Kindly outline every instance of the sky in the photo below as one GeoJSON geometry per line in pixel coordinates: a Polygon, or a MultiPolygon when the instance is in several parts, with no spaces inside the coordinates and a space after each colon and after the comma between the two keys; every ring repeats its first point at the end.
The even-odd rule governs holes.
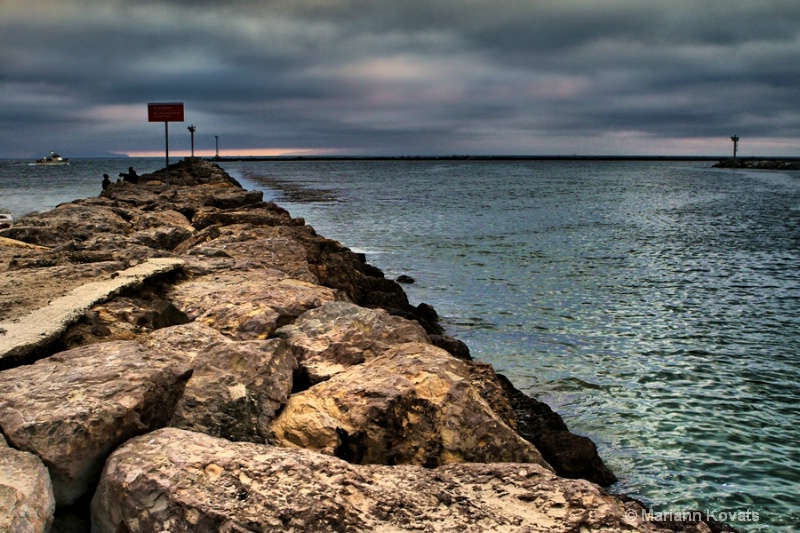
{"type": "Polygon", "coordinates": [[[41,157],[52,149],[69,158],[124,154],[135,156],[164,155],[165,124],[147,121],[147,103],[184,102],[186,121],[169,123],[170,154],[189,155],[189,125],[195,125],[195,155],[250,155],[730,155],[732,134],[738,135],[740,156],[800,156],[800,2],[794,0],[419,0],[0,0],[0,158],[41,157]]]}

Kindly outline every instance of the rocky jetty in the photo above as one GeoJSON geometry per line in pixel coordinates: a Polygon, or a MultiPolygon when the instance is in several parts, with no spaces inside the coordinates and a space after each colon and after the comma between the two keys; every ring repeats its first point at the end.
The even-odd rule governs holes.
{"type": "Polygon", "coordinates": [[[800,160],[793,159],[789,160],[765,159],[741,158],[723,160],[713,165],[716,168],[752,169],[753,170],[800,170],[800,160]]]}
{"type": "Polygon", "coordinates": [[[556,412],[518,390],[489,365],[472,360],[466,345],[443,334],[435,311],[428,305],[411,306],[400,286],[343,245],[323,237],[258,192],[245,190],[216,165],[194,159],[170,167],[168,185],[163,171],[108,187],[98,197],[77,200],[45,213],[30,214],[0,232],[0,527],[10,532],[66,531],[128,532],[305,531],[722,531],[723,526],[703,522],[665,523],[650,521],[639,502],[606,493],[600,486],[615,481],[589,439],[571,433],[556,412]]]}

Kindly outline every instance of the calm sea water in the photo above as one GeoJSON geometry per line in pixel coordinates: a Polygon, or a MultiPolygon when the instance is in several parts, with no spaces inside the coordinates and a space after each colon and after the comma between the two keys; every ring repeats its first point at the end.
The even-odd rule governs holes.
{"type": "MultiPolygon", "coordinates": [[[[698,163],[512,162],[333,162],[227,163],[222,166],[248,188],[257,188],[329,237],[365,254],[390,277],[408,273],[418,281],[406,289],[412,301],[434,304],[449,332],[467,342],[475,357],[491,363],[522,389],[554,406],[574,431],[590,436],[621,481],[610,489],[637,497],[661,511],[679,512],[697,509],[749,531],[795,531],[800,519],[800,389],[800,174],[717,170],[698,163]]],[[[59,201],[98,193],[102,171],[114,175],[132,163],[123,159],[115,168],[100,160],[86,163],[86,178],[75,164],[63,189],[61,178],[38,182],[39,200],[25,197],[8,166],[0,161],[0,212],[50,208],[59,201]]],[[[158,160],[134,160],[138,171],[154,170],[162,166],[158,160]]]]}

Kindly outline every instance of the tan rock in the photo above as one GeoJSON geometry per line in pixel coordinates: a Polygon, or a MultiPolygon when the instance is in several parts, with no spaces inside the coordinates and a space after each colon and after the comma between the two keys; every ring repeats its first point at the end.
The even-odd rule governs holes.
{"type": "Polygon", "coordinates": [[[49,531],[52,524],[55,510],[55,501],[48,471],[39,458],[30,453],[8,448],[4,439],[0,435],[0,531],[10,533],[36,533],[49,531]]]}
{"type": "Polygon", "coordinates": [[[237,268],[241,269],[250,264],[264,261],[268,268],[280,270],[288,277],[311,283],[318,283],[317,278],[310,271],[305,248],[280,227],[260,227],[247,224],[237,224],[220,228],[216,237],[203,242],[196,248],[188,252],[194,255],[203,255],[210,257],[224,255],[236,260],[237,268]]]}
{"type": "Polygon", "coordinates": [[[251,340],[268,338],[279,327],[291,321],[304,312],[327,302],[346,299],[341,292],[299,280],[270,278],[265,276],[256,276],[247,272],[230,272],[199,277],[178,285],[170,291],[168,298],[190,317],[212,327],[237,340],[251,340]]]}
{"type": "Polygon", "coordinates": [[[307,375],[311,384],[319,383],[348,368],[379,356],[394,345],[412,342],[428,343],[429,339],[423,328],[416,322],[390,315],[385,310],[364,308],[348,302],[330,302],[304,313],[293,323],[276,330],[275,335],[285,339],[294,349],[300,365],[307,375]]]}
{"type": "Polygon", "coordinates": [[[27,215],[19,219],[14,226],[0,231],[1,236],[43,246],[52,246],[73,240],[82,241],[94,234],[103,233],[103,234],[114,233],[124,234],[130,231],[130,223],[112,209],[101,206],[86,206],[73,203],[69,203],[61,205],[50,211],[27,215]]]}
{"type": "Polygon", "coordinates": [[[497,416],[469,380],[470,373],[466,363],[431,345],[411,342],[391,348],[381,356],[348,370],[291,397],[286,407],[272,426],[278,444],[285,446],[305,448],[340,457],[355,463],[414,464],[430,467],[448,463],[467,462],[530,462],[550,468],[533,445],[523,439],[497,416]]]}
{"type": "Polygon", "coordinates": [[[103,462],[111,451],[130,437],[161,427],[167,422],[191,372],[185,367],[177,366],[167,358],[146,350],[136,342],[121,341],[89,345],[55,355],[34,364],[0,372],[0,428],[14,448],[36,453],[49,469],[56,499],[59,504],[72,504],[88,489],[102,468],[103,462]]]}
{"type": "Polygon", "coordinates": [[[212,225],[251,224],[262,226],[275,226],[301,224],[294,221],[286,211],[273,205],[264,207],[233,210],[229,209],[221,210],[216,208],[206,207],[198,209],[192,221],[195,227],[200,230],[212,225]]]}
{"type": "Polygon", "coordinates": [[[285,404],[292,389],[292,376],[297,365],[294,355],[286,343],[280,339],[271,339],[266,341],[220,342],[209,346],[199,353],[193,363],[194,374],[187,384],[184,394],[177,405],[170,425],[236,441],[267,442],[270,436],[269,425],[278,410],[285,404]]]}
{"type": "Polygon", "coordinates": [[[234,342],[216,330],[199,322],[191,322],[189,323],[165,328],[154,331],[140,339],[140,343],[148,350],[179,364],[190,367],[194,366],[194,360],[198,354],[206,350],[210,345],[229,342],[234,342]]]}
{"type": "Polygon", "coordinates": [[[540,465],[511,463],[499,464],[458,464],[429,469],[413,466],[352,465],[338,459],[303,450],[293,450],[249,443],[236,443],[170,427],[131,440],[110,456],[92,503],[92,518],[98,532],[134,531],[184,531],[188,532],[249,531],[302,532],[321,531],[374,532],[424,531],[457,533],[464,532],[596,532],[670,531],[641,521],[641,507],[634,502],[624,503],[587,481],[559,479],[540,465]]]}

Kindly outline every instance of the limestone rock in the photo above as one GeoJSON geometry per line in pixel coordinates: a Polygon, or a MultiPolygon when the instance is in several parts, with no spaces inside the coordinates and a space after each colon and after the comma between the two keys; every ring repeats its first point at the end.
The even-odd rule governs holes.
{"type": "Polygon", "coordinates": [[[228,272],[213,276],[204,276],[179,284],[170,291],[169,299],[191,318],[210,326],[237,340],[266,339],[279,327],[291,321],[304,312],[328,302],[347,298],[338,291],[298,280],[269,278],[265,276],[256,276],[243,272],[228,272]]]}
{"type": "Polygon", "coordinates": [[[209,226],[214,225],[251,224],[263,226],[274,226],[300,224],[294,221],[286,211],[272,204],[265,204],[265,207],[234,210],[221,210],[216,208],[206,207],[198,209],[192,221],[195,228],[201,230],[209,226]]]}
{"type": "Polygon", "coordinates": [[[260,227],[247,224],[237,224],[219,228],[212,237],[201,240],[195,248],[187,249],[190,254],[208,257],[227,257],[235,259],[235,268],[241,269],[253,266],[280,270],[288,277],[311,283],[318,283],[318,279],[310,271],[305,248],[279,227],[260,227]]]}
{"type": "Polygon", "coordinates": [[[85,206],[73,203],[63,204],[52,210],[42,213],[34,213],[21,218],[14,226],[0,231],[0,236],[19,240],[39,245],[52,246],[72,240],[81,241],[86,239],[95,234],[106,234],[113,233],[124,234],[130,231],[130,223],[111,209],[99,206],[85,206]]]}
{"type": "Polygon", "coordinates": [[[381,356],[348,370],[293,396],[272,426],[278,444],[285,446],[305,448],[340,457],[354,463],[415,464],[431,467],[447,463],[464,462],[530,462],[548,466],[534,446],[523,439],[494,413],[469,380],[469,370],[464,362],[429,344],[410,343],[393,347],[381,356]]]}
{"type": "Polygon", "coordinates": [[[276,330],[275,335],[287,340],[298,356],[298,360],[311,385],[326,380],[349,367],[377,357],[394,345],[414,342],[429,343],[428,335],[418,323],[390,315],[385,310],[364,308],[348,302],[332,302],[303,313],[294,323],[276,330]]]}
{"type": "Polygon", "coordinates": [[[0,436],[0,531],[11,533],[45,533],[50,530],[55,510],[55,501],[48,471],[39,458],[30,453],[8,448],[2,436],[0,436]]]}
{"type": "Polygon", "coordinates": [[[200,322],[191,322],[189,323],[160,329],[152,332],[148,335],[140,338],[139,342],[148,350],[181,365],[192,367],[198,354],[204,351],[212,344],[229,343],[234,342],[218,331],[200,322]]]}
{"type": "Polygon", "coordinates": [[[539,465],[511,463],[499,464],[458,464],[429,469],[413,466],[353,465],[326,455],[249,443],[236,443],[174,428],[166,428],[128,441],[110,457],[92,502],[92,518],[97,532],[136,531],[210,532],[227,531],[327,531],[374,532],[433,531],[446,533],[561,532],[593,531],[609,533],[637,531],[659,533],[671,531],[652,523],[643,523],[641,506],[634,502],[623,502],[587,481],[559,479],[539,465]]]}
{"type": "Polygon", "coordinates": [[[198,354],[193,363],[193,375],[187,384],[183,397],[178,402],[170,425],[236,441],[268,442],[270,433],[268,427],[278,410],[285,404],[292,389],[292,377],[297,364],[294,356],[286,343],[278,338],[265,341],[222,342],[211,345],[198,354]]]}
{"type": "Polygon", "coordinates": [[[15,448],[37,454],[49,469],[56,499],[59,504],[72,504],[87,490],[102,468],[103,462],[111,451],[130,437],[161,427],[167,422],[191,372],[185,367],[177,366],[166,358],[145,350],[136,342],[120,341],[89,345],[55,355],[34,364],[0,372],[0,427],[8,440],[15,448]]]}

